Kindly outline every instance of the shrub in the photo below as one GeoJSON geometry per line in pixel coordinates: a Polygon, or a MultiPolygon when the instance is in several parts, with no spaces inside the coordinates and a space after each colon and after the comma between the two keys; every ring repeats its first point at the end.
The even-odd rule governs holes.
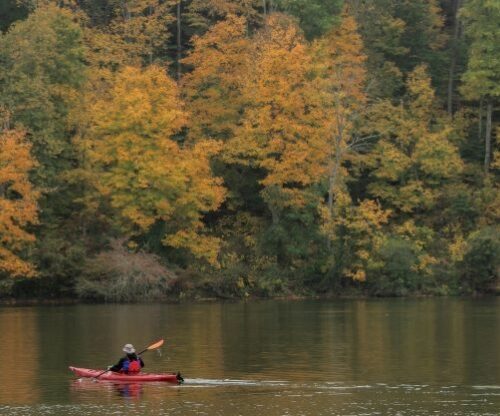
{"type": "Polygon", "coordinates": [[[406,240],[395,238],[391,238],[386,241],[377,254],[380,258],[379,267],[374,270],[372,269],[367,280],[367,286],[372,294],[379,296],[403,296],[415,291],[419,288],[421,284],[419,275],[417,271],[418,259],[415,248],[412,243],[406,240]]]}
{"type": "Polygon", "coordinates": [[[464,282],[469,290],[476,292],[486,292],[495,290],[494,286],[498,283],[500,268],[500,230],[496,227],[487,227],[471,234],[467,240],[467,251],[462,262],[463,278],[464,282]]]}
{"type": "Polygon", "coordinates": [[[157,256],[143,252],[131,252],[124,247],[122,241],[116,240],[112,242],[110,250],[101,253],[94,258],[87,261],[86,269],[76,286],[76,292],[80,298],[96,300],[127,302],[145,300],[157,300],[164,299],[170,291],[170,285],[177,281],[176,275],[161,264],[157,256]]]}

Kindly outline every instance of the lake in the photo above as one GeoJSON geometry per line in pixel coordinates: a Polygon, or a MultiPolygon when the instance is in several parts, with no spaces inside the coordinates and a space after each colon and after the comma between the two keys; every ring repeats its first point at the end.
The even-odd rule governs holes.
{"type": "Polygon", "coordinates": [[[500,298],[464,299],[439,299],[385,299],[313,301],[263,301],[235,303],[39,306],[33,307],[0,307],[0,415],[257,415],[500,415],[500,298]],[[140,350],[160,338],[166,339],[160,351],[148,351],[143,355],[146,365],[145,372],[180,371],[186,380],[184,385],[146,384],[120,384],[76,378],[68,369],[69,365],[92,368],[104,368],[120,359],[123,344],[132,343],[140,350]]]}

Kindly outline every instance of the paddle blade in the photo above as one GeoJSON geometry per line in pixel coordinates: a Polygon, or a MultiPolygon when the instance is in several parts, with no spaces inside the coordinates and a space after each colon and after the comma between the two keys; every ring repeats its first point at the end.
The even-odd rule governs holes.
{"type": "Polygon", "coordinates": [[[146,350],[151,350],[156,349],[160,347],[164,344],[164,340],[162,339],[147,347],[146,350]]]}

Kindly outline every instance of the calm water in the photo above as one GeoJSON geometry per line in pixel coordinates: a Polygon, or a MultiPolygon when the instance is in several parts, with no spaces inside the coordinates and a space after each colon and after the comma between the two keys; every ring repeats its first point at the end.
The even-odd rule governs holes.
{"type": "Polygon", "coordinates": [[[443,299],[419,300],[271,301],[253,303],[178,305],[80,305],[76,306],[0,308],[0,415],[13,415],[280,415],[500,415],[500,298],[475,300],[443,299]],[[97,368],[112,364],[120,357],[123,344],[131,342],[139,349],[162,337],[166,340],[160,352],[147,352],[144,356],[148,372],[181,371],[187,382],[181,386],[158,384],[117,384],[76,379],[67,369],[68,365],[97,368]]]}

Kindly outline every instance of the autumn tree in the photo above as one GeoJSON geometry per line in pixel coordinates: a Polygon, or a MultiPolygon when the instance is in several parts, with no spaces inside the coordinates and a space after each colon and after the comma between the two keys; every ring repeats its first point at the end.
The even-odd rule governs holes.
{"type": "Polygon", "coordinates": [[[343,164],[349,151],[355,151],[367,138],[361,138],[356,130],[359,126],[361,111],[366,103],[365,86],[365,63],[366,57],[363,52],[363,46],[361,38],[357,31],[355,20],[344,11],[340,26],[332,30],[317,43],[315,52],[318,77],[318,89],[322,94],[322,104],[325,110],[325,129],[324,136],[325,142],[328,185],[328,210],[332,212],[335,197],[338,192],[346,191],[342,183],[344,174],[343,164]]]}
{"type": "MultiPolygon", "coordinates": [[[[271,222],[274,236],[281,235],[275,242],[275,247],[283,261],[287,257],[285,245],[295,243],[286,236],[287,231],[292,229],[291,224],[287,227],[283,221],[294,209],[300,211],[310,204],[317,204],[318,196],[313,189],[321,180],[325,168],[320,162],[324,154],[321,130],[323,119],[312,79],[309,75],[312,70],[312,60],[299,28],[287,17],[280,14],[273,14],[268,17],[265,27],[255,38],[255,47],[252,53],[252,69],[245,80],[242,93],[247,103],[240,124],[234,132],[234,138],[228,141],[224,150],[224,157],[226,162],[250,167],[261,174],[260,184],[263,188],[260,193],[271,215],[271,222]]],[[[296,220],[300,223],[299,215],[296,220]]]]}
{"type": "Polygon", "coordinates": [[[166,57],[167,42],[170,36],[168,30],[168,26],[174,19],[171,11],[174,1],[148,0],[127,0],[127,1],[116,3],[115,17],[109,26],[111,33],[118,36],[128,54],[142,58],[143,62],[151,63],[158,57],[166,57]]]}
{"type": "Polygon", "coordinates": [[[26,139],[24,131],[5,128],[0,133],[0,274],[6,274],[14,277],[21,276],[27,277],[35,275],[35,270],[32,264],[23,258],[27,248],[35,242],[35,236],[29,231],[29,227],[37,223],[37,217],[38,209],[37,202],[39,194],[35,189],[30,181],[29,174],[37,164],[31,154],[31,146],[26,139]]]}
{"type": "MultiPolygon", "coordinates": [[[[332,241],[328,258],[331,263],[329,266],[330,270],[326,273],[322,283],[323,288],[339,287],[347,279],[359,282],[365,282],[369,274],[375,269],[383,266],[375,254],[382,249],[387,239],[385,227],[389,221],[391,211],[382,208],[377,201],[366,199],[355,204],[348,200],[335,205],[334,235],[329,237],[332,241]]],[[[331,232],[331,226],[327,231],[331,232]]]]}
{"type": "MultiPolygon", "coordinates": [[[[320,135],[319,127],[322,114],[311,104],[315,103],[314,89],[307,76],[311,66],[311,58],[296,26],[286,16],[277,14],[269,18],[267,26],[257,39],[257,45],[253,57],[253,68],[246,81],[243,93],[248,103],[241,125],[233,138],[227,145],[227,159],[259,167],[265,170],[266,176],[261,183],[269,190],[276,189],[284,206],[304,203],[302,192],[305,188],[318,181],[320,167],[316,161],[321,160],[320,135]]],[[[278,211],[272,208],[271,195],[269,195],[270,208],[274,218],[278,220],[278,211]]]]}
{"type": "Polygon", "coordinates": [[[370,187],[371,194],[384,201],[387,205],[401,213],[414,213],[433,208],[442,185],[457,176],[463,168],[463,164],[459,156],[457,147],[451,140],[453,130],[447,123],[445,118],[436,118],[438,111],[434,105],[434,94],[425,66],[419,66],[410,75],[407,82],[408,96],[406,103],[396,105],[386,101],[375,106],[373,116],[374,126],[381,138],[368,157],[370,166],[374,169],[372,173],[374,180],[370,187]]]}
{"type": "Polygon", "coordinates": [[[90,162],[92,184],[98,192],[101,205],[108,205],[116,214],[116,221],[123,233],[130,238],[141,236],[148,232],[154,224],[162,223],[164,231],[163,243],[167,246],[187,249],[197,257],[206,259],[212,263],[216,262],[219,240],[204,235],[203,214],[216,209],[224,199],[224,192],[219,179],[212,176],[209,164],[210,156],[219,150],[215,142],[200,141],[196,145],[182,148],[173,137],[185,127],[188,116],[180,99],[176,84],[166,76],[163,67],[151,66],[144,70],[128,67],[118,74],[109,92],[94,103],[90,111],[92,115],[91,126],[82,142],[90,162]]]}
{"type": "Polygon", "coordinates": [[[84,79],[83,49],[81,39],[81,30],[74,22],[70,12],[51,6],[36,9],[26,20],[16,24],[4,35],[0,37],[0,60],[2,67],[0,74],[0,84],[2,91],[0,102],[12,113],[12,123],[22,123],[28,131],[29,137],[33,144],[33,151],[39,163],[37,170],[37,182],[47,188],[59,185],[59,174],[71,164],[72,152],[68,138],[68,125],[67,118],[84,79]]]}
{"type": "Polygon", "coordinates": [[[425,66],[419,66],[410,75],[407,81],[408,96],[405,102],[399,104],[383,101],[374,107],[372,115],[372,126],[377,132],[379,139],[371,152],[366,155],[365,161],[371,169],[371,182],[368,186],[369,193],[380,201],[384,207],[393,210],[392,230],[395,234],[411,241],[418,252],[422,272],[436,260],[427,255],[424,249],[433,242],[433,215],[438,207],[438,201],[444,189],[458,180],[463,164],[454,141],[454,130],[450,125],[447,116],[437,110],[434,104],[434,94],[425,66]]]}
{"type": "Polygon", "coordinates": [[[54,282],[59,278],[70,287],[71,283],[67,277],[77,273],[76,265],[82,263],[82,241],[79,237],[79,224],[74,217],[79,209],[73,202],[80,190],[66,180],[66,173],[78,164],[78,157],[71,141],[74,126],[70,119],[85,80],[84,50],[81,30],[72,12],[49,4],[38,7],[25,20],[17,22],[10,27],[9,31],[0,37],[0,103],[10,111],[12,126],[21,125],[26,129],[26,139],[32,146],[32,152],[38,163],[32,174],[33,183],[40,191],[40,223],[37,229],[37,241],[32,253],[41,275],[54,282]]]}
{"type": "Polygon", "coordinates": [[[323,134],[325,156],[321,162],[326,166],[325,178],[327,193],[326,205],[322,210],[323,230],[328,240],[327,260],[328,268],[321,286],[331,288],[339,283],[342,277],[348,277],[355,280],[365,281],[370,256],[369,249],[382,244],[382,224],[386,223],[389,211],[384,211],[374,200],[352,201],[347,184],[348,174],[345,164],[355,152],[366,149],[371,137],[363,136],[360,130],[363,111],[366,107],[367,99],[365,92],[366,71],[365,66],[366,57],[363,51],[363,44],[354,19],[344,10],[340,25],[332,29],[314,45],[314,51],[317,80],[317,90],[320,95],[324,121],[323,134]]]}
{"type": "Polygon", "coordinates": [[[189,128],[189,139],[194,142],[207,137],[226,141],[234,135],[234,130],[238,125],[244,102],[242,92],[242,87],[249,72],[251,56],[251,41],[246,35],[246,20],[242,17],[231,16],[215,25],[201,37],[194,37],[193,42],[193,50],[182,62],[192,69],[182,80],[182,89],[187,105],[192,116],[189,128]]]}

